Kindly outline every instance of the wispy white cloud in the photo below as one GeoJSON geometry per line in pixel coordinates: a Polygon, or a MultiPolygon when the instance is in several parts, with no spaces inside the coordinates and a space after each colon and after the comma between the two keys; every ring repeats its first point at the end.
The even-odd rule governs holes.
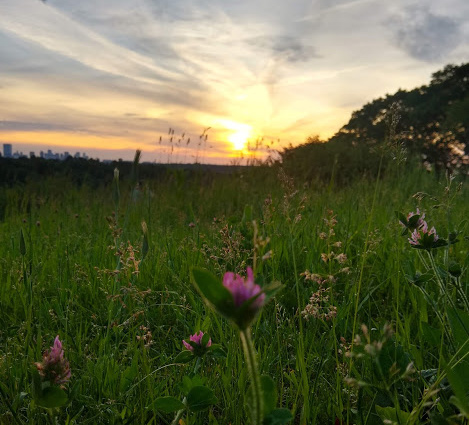
{"type": "Polygon", "coordinates": [[[113,43],[56,9],[38,1],[24,0],[5,1],[2,7],[3,17],[0,22],[0,29],[12,33],[21,38],[39,45],[44,48],[75,60],[91,68],[111,74],[151,84],[161,84],[165,81],[177,79],[180,73],[162,67],[152,61],[147,57],[113,43]]]}

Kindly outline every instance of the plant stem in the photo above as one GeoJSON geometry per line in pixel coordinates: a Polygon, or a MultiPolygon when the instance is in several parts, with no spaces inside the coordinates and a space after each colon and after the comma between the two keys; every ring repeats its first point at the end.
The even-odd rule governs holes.
{"type": "Polygon", "coordinates": [[[251,411],[251,419],[253,425],[261,425],[263,420],[263,412],[264,408],[263,403],[263,397],[260,376],[258,370],[256,358],[256,352],[253,345],[251,337],[251,332],[249,328],[240,331],[240,336],[247,366],[252,382],[252,395],[253,397],[251,411]]]}
{"type": "MultiPolygon", "coordinates": [[[[179,423],[179,419],[181,418],[183,414],[186,409],[185,408],[183,409],[178,410],[175,417],[171,423],[171,425],[176,425],[179,423]]],[[[192,375],[195,375],[199,369],[200,368],[201,358],[202,357],[197,357],[195,365],[193,371],[192,375]]],[[[186,404],[187,399],[185,396],[182,401],[183,404],[186,404]]]]}
{"type": "MultiPolygon", "coordinates": [[[[171,425],[176,425],[180,422],[179,421],[183,414],[186,409],[180,409],[176,414],[176,415],[172,422],[171,421],[171,425]]],[[[185,396],[182,401],[183,404],[185,404],[187,400],[187,399],[185,396]]]]}

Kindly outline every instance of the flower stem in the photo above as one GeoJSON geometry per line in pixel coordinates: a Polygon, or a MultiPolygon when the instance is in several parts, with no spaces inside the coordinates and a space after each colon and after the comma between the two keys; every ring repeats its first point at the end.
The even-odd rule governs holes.
{"type": "Polygon", "coordinates": [[[250,330],[249,328],[240,331],[240,336],[244,352],[245,359],[252,382],[252,391],[251,420],[253,425],[261,425],[263,420],[263,412],[264,408],[263,403],[263,397],[260,376],[258,370],[256,358],[256,352],[252,342],[250,330]]]}
{"type": "MultiPolygon", "coordinates": [[[[171,425],[177,425],[183,414],[185,410],[186,409],[180,409],[176,414],[176,415],[172,422],[171,421],[171,425]]],[[[182,404],[186,404],[187,399],[185,396],[182,402],[184,403],[182,404]]]]}
{"type": "MultiPolygon", "coordinates": [[[[186,409],[187,408],[185,408],[178,410],[175,417],[171,423],[171,425],[178,425],[179,421],[183,414],[186,409]]],[[[200,367],[201,359],[201,357],[197,357],[195,365],[193,371],[192,375],[196,374],[200,367]]],[[[187,399],[185,396],[182,401],[183,404],[186,405],[187,399]]]]}

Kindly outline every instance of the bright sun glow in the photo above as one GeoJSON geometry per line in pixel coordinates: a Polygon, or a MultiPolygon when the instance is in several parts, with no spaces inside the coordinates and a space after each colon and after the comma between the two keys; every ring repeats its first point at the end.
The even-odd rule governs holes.
{"type": "Polygon", "coordinates": [[[241,151],[245,149],[249,138],[251,137],[252,132],[252,128],[250,125],[238,123],[233,121],[227,120],[221,120],[220,123],[228,130],[230,130],[230,134],[227,136],[227,140],[232,143],[234,150],[241,151]]]}
{"type": "Polygon", "coordinates": [[[240,130],[228,136],[228,140],[232,143],[235,150],[243,150],[245,147],[250,134],[250,131],[242,130],[240,130]]]}

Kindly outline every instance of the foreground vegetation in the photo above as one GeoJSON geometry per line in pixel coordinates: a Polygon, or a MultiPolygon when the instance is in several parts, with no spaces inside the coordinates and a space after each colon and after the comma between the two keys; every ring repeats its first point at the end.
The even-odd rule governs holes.
{"type": "MultiPolygon", "coordinates": [[[[247,267],[254,268],[256,284],[282,283],[283,288],[267,303],[257,303],[260,311],[250,327],[260,374],[270,376],[261,383],[279,408],[289,409],[295,424],[371,424],[394,423],[468,424],[469,338],[467,209],[469,194],[457,178],[437,178],[414,164],[402,162],[372,178],[358,176],[352,184],[335,187],[334,172],[326,182],[296,179],[279,166],[246,168],[223,174],[172,170],[155,179],[137,183],[136,175],[116,175],[112,183],[92,188],[85,183],[79,186],[66,177],[55,177],[0,189],[3,205],[0,233],[0,423],[172,423],[248,424],[247,404],[252,404],[252,369],[245,359],[238,328],[209,308],[196,289],[197,273],[212,273],[220,281],[227,270],[245,276],[247,267]],[[45,376],[44,369],[51,356],[59,356],[62,346],[65,360],[61,381],[45,376]],[[190,394],[194,386],[203,392],[198,405],[190,394]],[[44,397],[50,387],[58,389],[48,401],[44,397]],[[58,334],[60,341],[44,356],[58,334]]],[[[265,423],[284,423],[280,416],[265,423]]]]}

